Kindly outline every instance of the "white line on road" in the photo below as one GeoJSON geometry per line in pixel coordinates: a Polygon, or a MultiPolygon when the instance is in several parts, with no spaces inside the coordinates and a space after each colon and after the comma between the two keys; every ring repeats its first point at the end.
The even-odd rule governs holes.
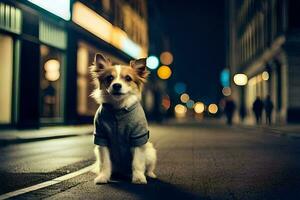
{"type": "Polygon", "coordinates": [[[0,195],[0,200],[11,198],[19,195],[34,191],[40,189],[57,184],[61,182],[75,177],[88,172],[92,169],[94,165],[90,165],[90,166],[83,168],[79,170],[53,179],[48,181],[31,186],[25,188],[10,192],[0,195]]]}

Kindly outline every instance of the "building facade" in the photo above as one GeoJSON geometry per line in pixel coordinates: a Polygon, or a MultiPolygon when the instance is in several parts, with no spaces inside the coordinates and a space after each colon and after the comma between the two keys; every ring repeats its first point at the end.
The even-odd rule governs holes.
{"type": "Polygon", "coordinates": [[[54,124],[73,124],[87,122],[91,122],[97,106],[93,99],[89,96],[94,88],[88,69],[92,62],[96,52],[101,52],[111,58],[113,63],[127,63],[133,59],[147,56],[148,50],[148,29],[146,0],[80,0],[76,1],[64,0],[21,0],[17,1],[9,0],[0,0],[0,108],[1,112],[0,121],[0,127],[8,127],[31,128],[54,124]]]}
{"type": "Polygon", "coordinates": [[[228,0],[228,38],[227,61],[232,75],[239,73],[246,74],[248,78],[248,83],[244,86],[236,86],[232,81],[232,95],[239,107],[245,104],[247,112],[247,121],[253,123],[252,105],[257,96],[264,100],[269,94],[274,104],[273,114],[272,119],[277,123],[300,122],[300,27],[300,23],[297,19],[300,2],[293,0],[228,0]]]}

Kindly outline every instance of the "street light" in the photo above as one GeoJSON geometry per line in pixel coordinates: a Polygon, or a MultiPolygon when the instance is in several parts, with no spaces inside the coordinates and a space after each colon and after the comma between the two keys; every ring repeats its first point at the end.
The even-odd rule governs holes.
{"type": "Polygon", "coordinates": [[[248,79],[247,75],[243,74],[235,74],[233,78],[235,84],[239,86],[243,86],[247,84],[248,80],[248,79]]]}

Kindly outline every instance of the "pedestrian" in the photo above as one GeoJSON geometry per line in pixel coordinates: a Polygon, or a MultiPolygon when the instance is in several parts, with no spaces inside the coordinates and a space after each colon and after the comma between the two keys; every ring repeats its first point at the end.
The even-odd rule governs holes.
{"type": "Polygon", "coordinates": [[[260,97],[257,96],[253,104],[253,107],[252,108],[255,115],[257,125],[260,124],[261,124],[262,113],[263,109],[263,102],[260,98],[260,97]]]}
{"type": "Polygon", "coordinates": [[[266,99],[265,100],[264,105],[266,116],[266,123],[269,125],[271,125],[272,120],[272,116],[273,106],[274,108],[270,95],[267,95],[266,99]]]}
{"type": "Polygon", "coordinates": [[[232,120],[233,116],[236,106],[232,98],[229,97],[226,99],[224,111],[226,115],[227,120],[227,124],[230,125],[232,125],[232,120]]]}
{"type": "Polygon", "coordinates": [[[239,114],[240,116],[240,120],[243,124],[245,118],[247,114],[245,105],[243,102],[240,107],[239,114]]]}

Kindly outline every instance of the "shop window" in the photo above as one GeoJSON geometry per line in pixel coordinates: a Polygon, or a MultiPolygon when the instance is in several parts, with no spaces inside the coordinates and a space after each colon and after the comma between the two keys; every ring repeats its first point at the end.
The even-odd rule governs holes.
{"type": "Polygon", "coordinates": [[[89,73],[89,67],[93,62],[94,57],[95,53],[99,52],[99,51],[89,45],[86,44],[82,42],[79,42],[78,46],[77,57],[77,111],[79,115],[84,116],[93,116],[98,107],[96,103],[90,96],[94,89],[93,81],[89,73]]]}
{"type": "Polygon", "coordinates": [[[0,34],[0,112],[1,110],[0,119],[0,124],[7,124],[11,123],[12,105],[12,95],[13,63],[13,39],[9,36],[4,35],[0,34]]]}
{"type": "Polygon", "coordinates": [[[59,122],[62,120],[63,110],[63,84],[63,68],[64,64],[63,59],[63,53],[56,49],[48,47],[42,44],[40,48],[41,58],[41,80],[40,78],[41,84],[41,116],[42,122],[59,122]]]}

